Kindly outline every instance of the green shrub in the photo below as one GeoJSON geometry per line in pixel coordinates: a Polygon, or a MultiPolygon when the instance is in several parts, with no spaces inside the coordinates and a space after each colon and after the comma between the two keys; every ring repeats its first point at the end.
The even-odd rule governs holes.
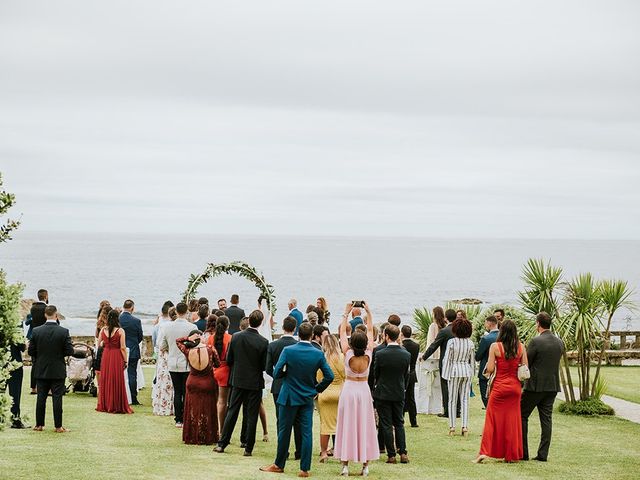
{"type": "Polygon", "coordinates": [[[565,414],[586,416],[605,415],[615,415],[615,412],[613,408],[607,405],[598,398],[590,398],[586,400],[579,400],[574,403],[566,402],[562,402],[559,407],[559,411],[565,414]]]}
{"type": "Polygon", "coordinates": [[[528,316],[526,312],[519,308],[508,305],[495,304],[487,307],[477,314],[473,321],[474,330],[472,336],[473,341],[478,344],[483,334],[485,333],[484,322],[487,317],[493,314],[495,310],[501,308],[505,310],[505,318],[514,321],[517,327],[520,338],[525,344],[536,334],[535,321],[528,316]]]}

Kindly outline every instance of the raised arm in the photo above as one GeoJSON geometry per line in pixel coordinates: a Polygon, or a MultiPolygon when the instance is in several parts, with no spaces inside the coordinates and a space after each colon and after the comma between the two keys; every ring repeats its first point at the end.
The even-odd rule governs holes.
{"type": "Polygon", "coordinates": [[[184,344],[185,341],[190,340],[190,337],[181,337],[176,339],[176,344],[178,348],[183,354],[188,355],[189,351],[189,347],[188,349],[184,344]]]}
{"type": "Polygon", "coordinates": [[[368,343],[368,349],[372,349],[374,341],[373,336],[373,319],[369,304],[368,302],[364,302],[364,307],[366,314],[366,322],[368,343]]]}
{"type": "Polygon", "coordinates": [[[347,337],[346,331],[348,322],[348,316],[351,311],[353,307],[352,303],[348,303],[345,308],[345,311],[342,317],[341,323],[339,327],[340,344],[343,354],[347,353],[349,349],[349,341],[347,337]]]}

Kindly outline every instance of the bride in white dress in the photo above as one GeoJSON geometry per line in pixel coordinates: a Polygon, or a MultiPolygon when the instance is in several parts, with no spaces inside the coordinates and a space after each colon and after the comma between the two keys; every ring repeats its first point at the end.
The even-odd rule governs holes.
{"type": "MultiPolygon", "coordinates": [[[[439,361],[440,352],[437,350],[430,358],[424,361],[420,360],[417,370],[418,381],[416,399],[417,412],[423,414],[438,414],[443,413],[442,400],[442,393],[440,380],[439,361]]],[[[426,349],[434,341],[440,329],[446,325],[446,322],[443,309],[440,307],[433,308],[433,323],[430,325],[427,338],[426,349]]],[[[418,358],[422,359],[422,352],[418,358]]]]}

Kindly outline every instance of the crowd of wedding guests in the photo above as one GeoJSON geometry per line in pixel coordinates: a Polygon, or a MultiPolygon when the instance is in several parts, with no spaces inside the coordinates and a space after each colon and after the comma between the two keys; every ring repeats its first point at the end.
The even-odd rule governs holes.
{"type": "MultiPolygon", "coordinates": [[[[278,446],[274,463],[260,469],[267,472],[283,472],[289,456],[290,439],[293,432],[294,458],[300,461],[300,477],[310,476],[312,453],[313,413],[317,410],[320,422],[320,463],[333,457],[342,463],[341,475],[349,476],[349,462],[361,463],[361,475],[368,475],[370,462],[386,454],[386,463],[409,463],[403,418],[407,412],[411,427],[418,428],[417,413],[436,414],[449,420],[449,435],[456,435],[456,419],[460,418],[462,436],[468,435],[469,402],[477,361],[481,400],[487,412],[477,463],[491,457],[510,462],[529,459],[527,440],[528,417],[537,407],[543,432],[535,460],[546,461],[551,438],[553,402],[559,389],[558,365],[564,348],[561,340],[551,333],[551,317],[542,311],[535,320],[539,335],[526,347],[519,341],[516,325],[499,309],[485,320],[485,332],[477,348],[471,339],[473,327],[464,312],[435,307],[424,353],[412,338],[412,328],[394,314],[376,327],[368,301],[349,302],[344,308],[336,337],[328,332],[329,313],[326,300],[321,297],[302,314],[295,299],[289,300],[289,313],[282,322],[282,336],[272,341],[276,325],[263,296],[258,299],[257,308],[246,315],[236,294],[231,296],[229,305],[221,298],[212,309],[206,297],[188,303],[166,301],[153,327],[152,340],[156,365],[152,394],[153,414],[173,417],[185,443],[215,445],[214,452],[222,453],[228,447],[242,409],[240,443],[244,456],[251,456],[255,445],[258,419],[262,424],[263,441],[268,441],[264,391],[269,390],[276,408],[278,446]]],[[[132,300],[126,300],[120,308],[113,308],[107,300],[100,304],[96,328],[98,400],[96,410],[111,413],[134,413],[130,405],[139,405],[137,394],[143,332],[132,300]]],[[[62,399],[66,374],[64,358],[74,352],[68,330],[59,325],[55,306],[48,304],[48,292],[41,290],[31,310],[28,351],[34,362],[32,370],[32,393],[37,393],[36,430],[43,430],[47,394],[52,393],[55,429],[62,433],[62,399]]],[[[15,395],[15,381],[9,380],[10,395],[15,395]]],[[[19,391],[16,410],[13,419],[19,422],[19,391]]]]}

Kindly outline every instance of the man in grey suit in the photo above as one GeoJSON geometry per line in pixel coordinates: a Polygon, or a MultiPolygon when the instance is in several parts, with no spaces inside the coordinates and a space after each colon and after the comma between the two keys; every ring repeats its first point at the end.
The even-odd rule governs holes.
{"type": "Polygon", "coordinates": [[[550,445],[552,430],[552,414],[554,402],[557,394],[560,390],[559,365],[564,349],[564,343],[550,331],[551,323],[551,317],[545,312],[540,312],[536,318],[536,324],[539,335],[530,342],[527,349],[527,356],[531,376],[525,383],[521,401],[522,430],[523,440],[523,460],[529,460],[528,441],[528,418],[537,406],[541,425],[541,438],[537,455],[534,460],[546,462],[550,445]]]}

